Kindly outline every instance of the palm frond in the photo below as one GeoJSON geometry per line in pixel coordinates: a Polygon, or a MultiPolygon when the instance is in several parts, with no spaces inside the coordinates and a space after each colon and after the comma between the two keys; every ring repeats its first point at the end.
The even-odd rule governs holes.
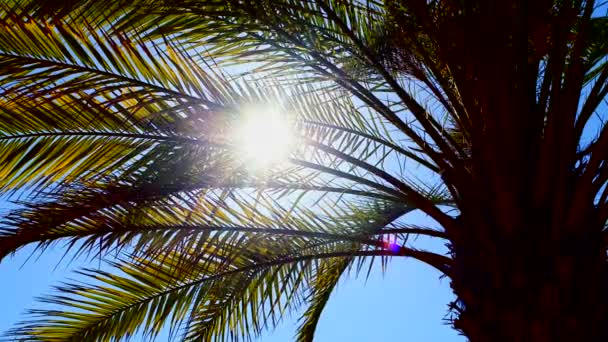
{"type": "Polygon", "coordinates": [[[26,341],[121,340],[140,334],[153,338],[168,324],[184,340],[245,340],[278,322],[288,310],[308,304],[298,339],[311,340],[321,312],[341,274],[358,260],[401,256],[414,257],[448,274],[452,259],[406,245],[409,234],[445,238],[455,222],[440,206],[453,204],[454,188],[433,187],[403,171],[404,165],[420,167],[437,179],[465,158],[467,130],[458,141],[453,133],[462,113],[452,93],[436,85],[435,71],[423,69],[420,50],[409,59],[386,60],[381,42],[387,34],[386,9],[382,5],[328,1],[199,2],[190,0],[161,2],[138,0],[107,5],[89,1],[7,3],[0,8],[0,195],[33,187],[32,195],[3,220],[0,230],[0,260],[30,243],[42,250],[64,241],[67,251],[109,258],[111,270],[84,270],[80,274],[89,284],[73,283],[56,288],[59,294],[44,298],[58,310],[32,310],[34,318],[13,330],[9,336],[26,341]],[[298,145],[286,160],[259,173],[251,172],[235,147],[234,130],[250,104],[273,104],[293,122],[298,145]],[[440,223],[446,231],[401,224],[403,215],[420,209],[440,223]],[[416,82],[435,87],[428,105],[415,96],[416,82]],[[428,106],[443,106],[443,112],[428,110],[428,106]],[[395,99],[384,99],[387,93],[397,94],[395,99]]]}
{"type": "Polygon", "coordinates": [[[297,339],[298,342],[312,342],[318,322],[325,306],[329,300],[330,296],[342,275],[348,268],[352,261],[347,258],[332,260],[325,260],[321,265],[318,271],[307,296],[308,308],[301,318],[301,323],[298,330],[297,339]]]}
{"type": "Polygon", "coordinates": [[[391,250],[358,250],[339,248],[329,246],[312,254],[293,254],[274,257],[265,257],[262,262],[251,255],[243,254],[227,263],[220,259],[213,263],[207,261],[184,269],[181,261],[176,261],[170,256],[165,256],[160,260],[145,260],[134,263],[113,264],[125,274],[121,276],[97,270],[84,270],[80,274],[101,285],[67,285],[57,288],[60,294],[48,297],[45,301],[73,311],[34,310],[30,313],[37,318],[12,331],[9,335],[26,341],[65,341],[73,339],[107,341],[133,336],[141,326],[141,332],[147,335],[156,335],[166,322],[175,326],[191,313],[192,317],[188,318],[186,340],[198,340],[213,337],[219,341],[232,340],[258,332],[263,325],[255,320],[278,314],[281,307],[287,305],[282,297],[300,289],[301,278],[313,273],[310,267],[317,267],[310,261],[349,257],[383,255],[399,255],[391,250]],[[272,311],[266,315],[259,315],[264,308],[272,311]],[[302,264],[299,268],[284,267],[297,263],[302,264]]]}
{"type": "MultiPolygon", "coordinates": [[[[213,100],[224,101],[218,88],[203,87],[213,81],[201,69],[193,65],[188,66],[189,73],[173,71],[185,69],[178,64],[188,64],[184,56],[170,46],[147,46],[126,40],[109,37],[101,31],[86,27],[76,30],[59,22],[54,23],[44,22],[32,17],[25,19],[9,12],[4,15],[0,40],[0,63],[2,67],[0,86],[3,104],[1,108],[0,142],[3,153],[1,191],[11,190],[33,183],[43,188],[59,181],[88,180],[119,173],[126,167],[134,164],[145,165],[153,156],[172,151],[162,145],[171,144],[178,146],[194,142],[200,148],[205,145],[214,145],[208,140],[197,138],[204,132],[195,121],[210,117],[212,103],[207,96],[214,96],[213,100]],[[157,49],[153,55],[149,49],[157,49]]],[[[210,130],[213,124],[207,120],[205,127],[210,130]]]]}

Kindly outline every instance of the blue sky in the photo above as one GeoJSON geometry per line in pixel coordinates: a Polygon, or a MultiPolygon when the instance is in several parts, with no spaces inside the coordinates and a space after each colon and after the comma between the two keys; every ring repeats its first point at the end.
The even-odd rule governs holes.
{"type": "MultiPolygon", "coordinates": [[[[452,298],[448,279],[438,280],[439,273],[426,266],[414,261],[395,259],[389,266],[388,272],[383,275],[378,269],[366,283],[364,278],[344,280],[334,293],[320,321],[315,341],[320,342],[347,341],[438,341],[455,342],[466,341],[442,321],[446,312],[447,304],[452,298]]],[[[287,322],[274,333],[259,341],[270,342],[291,341],[294,329],[293,322],[287,322]]]]}

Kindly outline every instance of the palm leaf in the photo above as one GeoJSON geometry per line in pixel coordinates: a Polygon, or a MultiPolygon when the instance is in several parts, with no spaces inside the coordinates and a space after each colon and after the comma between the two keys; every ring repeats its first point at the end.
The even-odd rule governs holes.
{"type": "Polygon", "coordinates": [[[111,271],[87,270],[80,272],[90,285],[72,283],[58,288],[59,294],[45,299],[60,309],[31,311],[35,318],[12,331],[10,337],[26,340],[117,340],[131,337],[138,332],[152,338],[167,324],[185,340],[239,340],[258,335],[266,326],[274,326],[286,312],[306,303],[311,306],[305,313],[299,339],[310,340],[323,307],[343,271],[361,257],[407,256],[417,258],[448,274],[451,259],[405,246],[409,234],[445,237],[445,231],[399,224],[402,216],[419,208],[447,228],[453,220],[438,207],[453,204],[443,187],[434,188],[398,169],[404,165],[421,166],[435,177],[464,154],[461,147],[439,122],[451,116],[450,123],[459,121],[449,95],[436,91],[430,105],[445,106],[445,115],[434,117],[402,82],[409,76],[431,85],[430,72],[417,68],[417,60],[398,70],[381,58],[379,34],[384,28],[374,24],[387,14],[379,4],[349,4],[341,2],[256,2],[243,7],[240,3],[182,1],[156,5],[144,0],[105,6],[88,1],[6,4],[0,10],[3,28],[0,36],[0,168],[0,192],[12,192],[33,186],[32,196],[8,216],[0,229],[0,259],[31,243],[42,249],[63,241],[67,250],[110,258],[121,255],[111,271]],[[293,118],[300,145],[286,161],[259,174],[249,172],[236,152],[231,132],[246,110],[247,104],[274,103],[293,118]],[[384,100],[383,95],[392,90],[400,100],[384,100]],[[396,244],[387,245],[389,235],[396,244]]]}
{"type": "Polygon", "coordinates": [[[342,275],[347,269],[352,261],[348,259],[337,259],[335,260],[327,260],[320,268],[321,270],[317,272],[312,286],[308,295],[308,307],[301,319],[301,324],[298,331],[297,342],[309,342],[313,341],[315,331],[322,312],[339,280],[342,275]]]}

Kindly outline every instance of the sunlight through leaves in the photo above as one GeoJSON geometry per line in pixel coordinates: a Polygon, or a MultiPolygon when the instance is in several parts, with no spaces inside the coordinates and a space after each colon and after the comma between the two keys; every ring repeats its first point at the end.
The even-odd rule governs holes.
{"type": "Polygon", "coordinates": [[[295,133],[287,115],[279,106],[271,104],[258,104],[246,106],[243,111],[243,117],[238,125],[235,133],[238,152],[240,157],[252,171],[261,171],[285,161],[293,150],[295,146],[295,133]]]}

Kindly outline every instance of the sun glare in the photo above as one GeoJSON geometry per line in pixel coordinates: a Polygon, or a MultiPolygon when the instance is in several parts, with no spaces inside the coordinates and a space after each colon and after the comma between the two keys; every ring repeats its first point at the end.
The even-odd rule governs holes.
{"type": "Polygon", "coordinates": [[[245,162],[255,170],[264,169],[286,160],[290,153],[294,145],[293,132],[286,115],[271,105],[265,106],[258,105],[247,107],[244,111],[244,117],[237,132],[237,136],[239,149],[245,162]]]}

